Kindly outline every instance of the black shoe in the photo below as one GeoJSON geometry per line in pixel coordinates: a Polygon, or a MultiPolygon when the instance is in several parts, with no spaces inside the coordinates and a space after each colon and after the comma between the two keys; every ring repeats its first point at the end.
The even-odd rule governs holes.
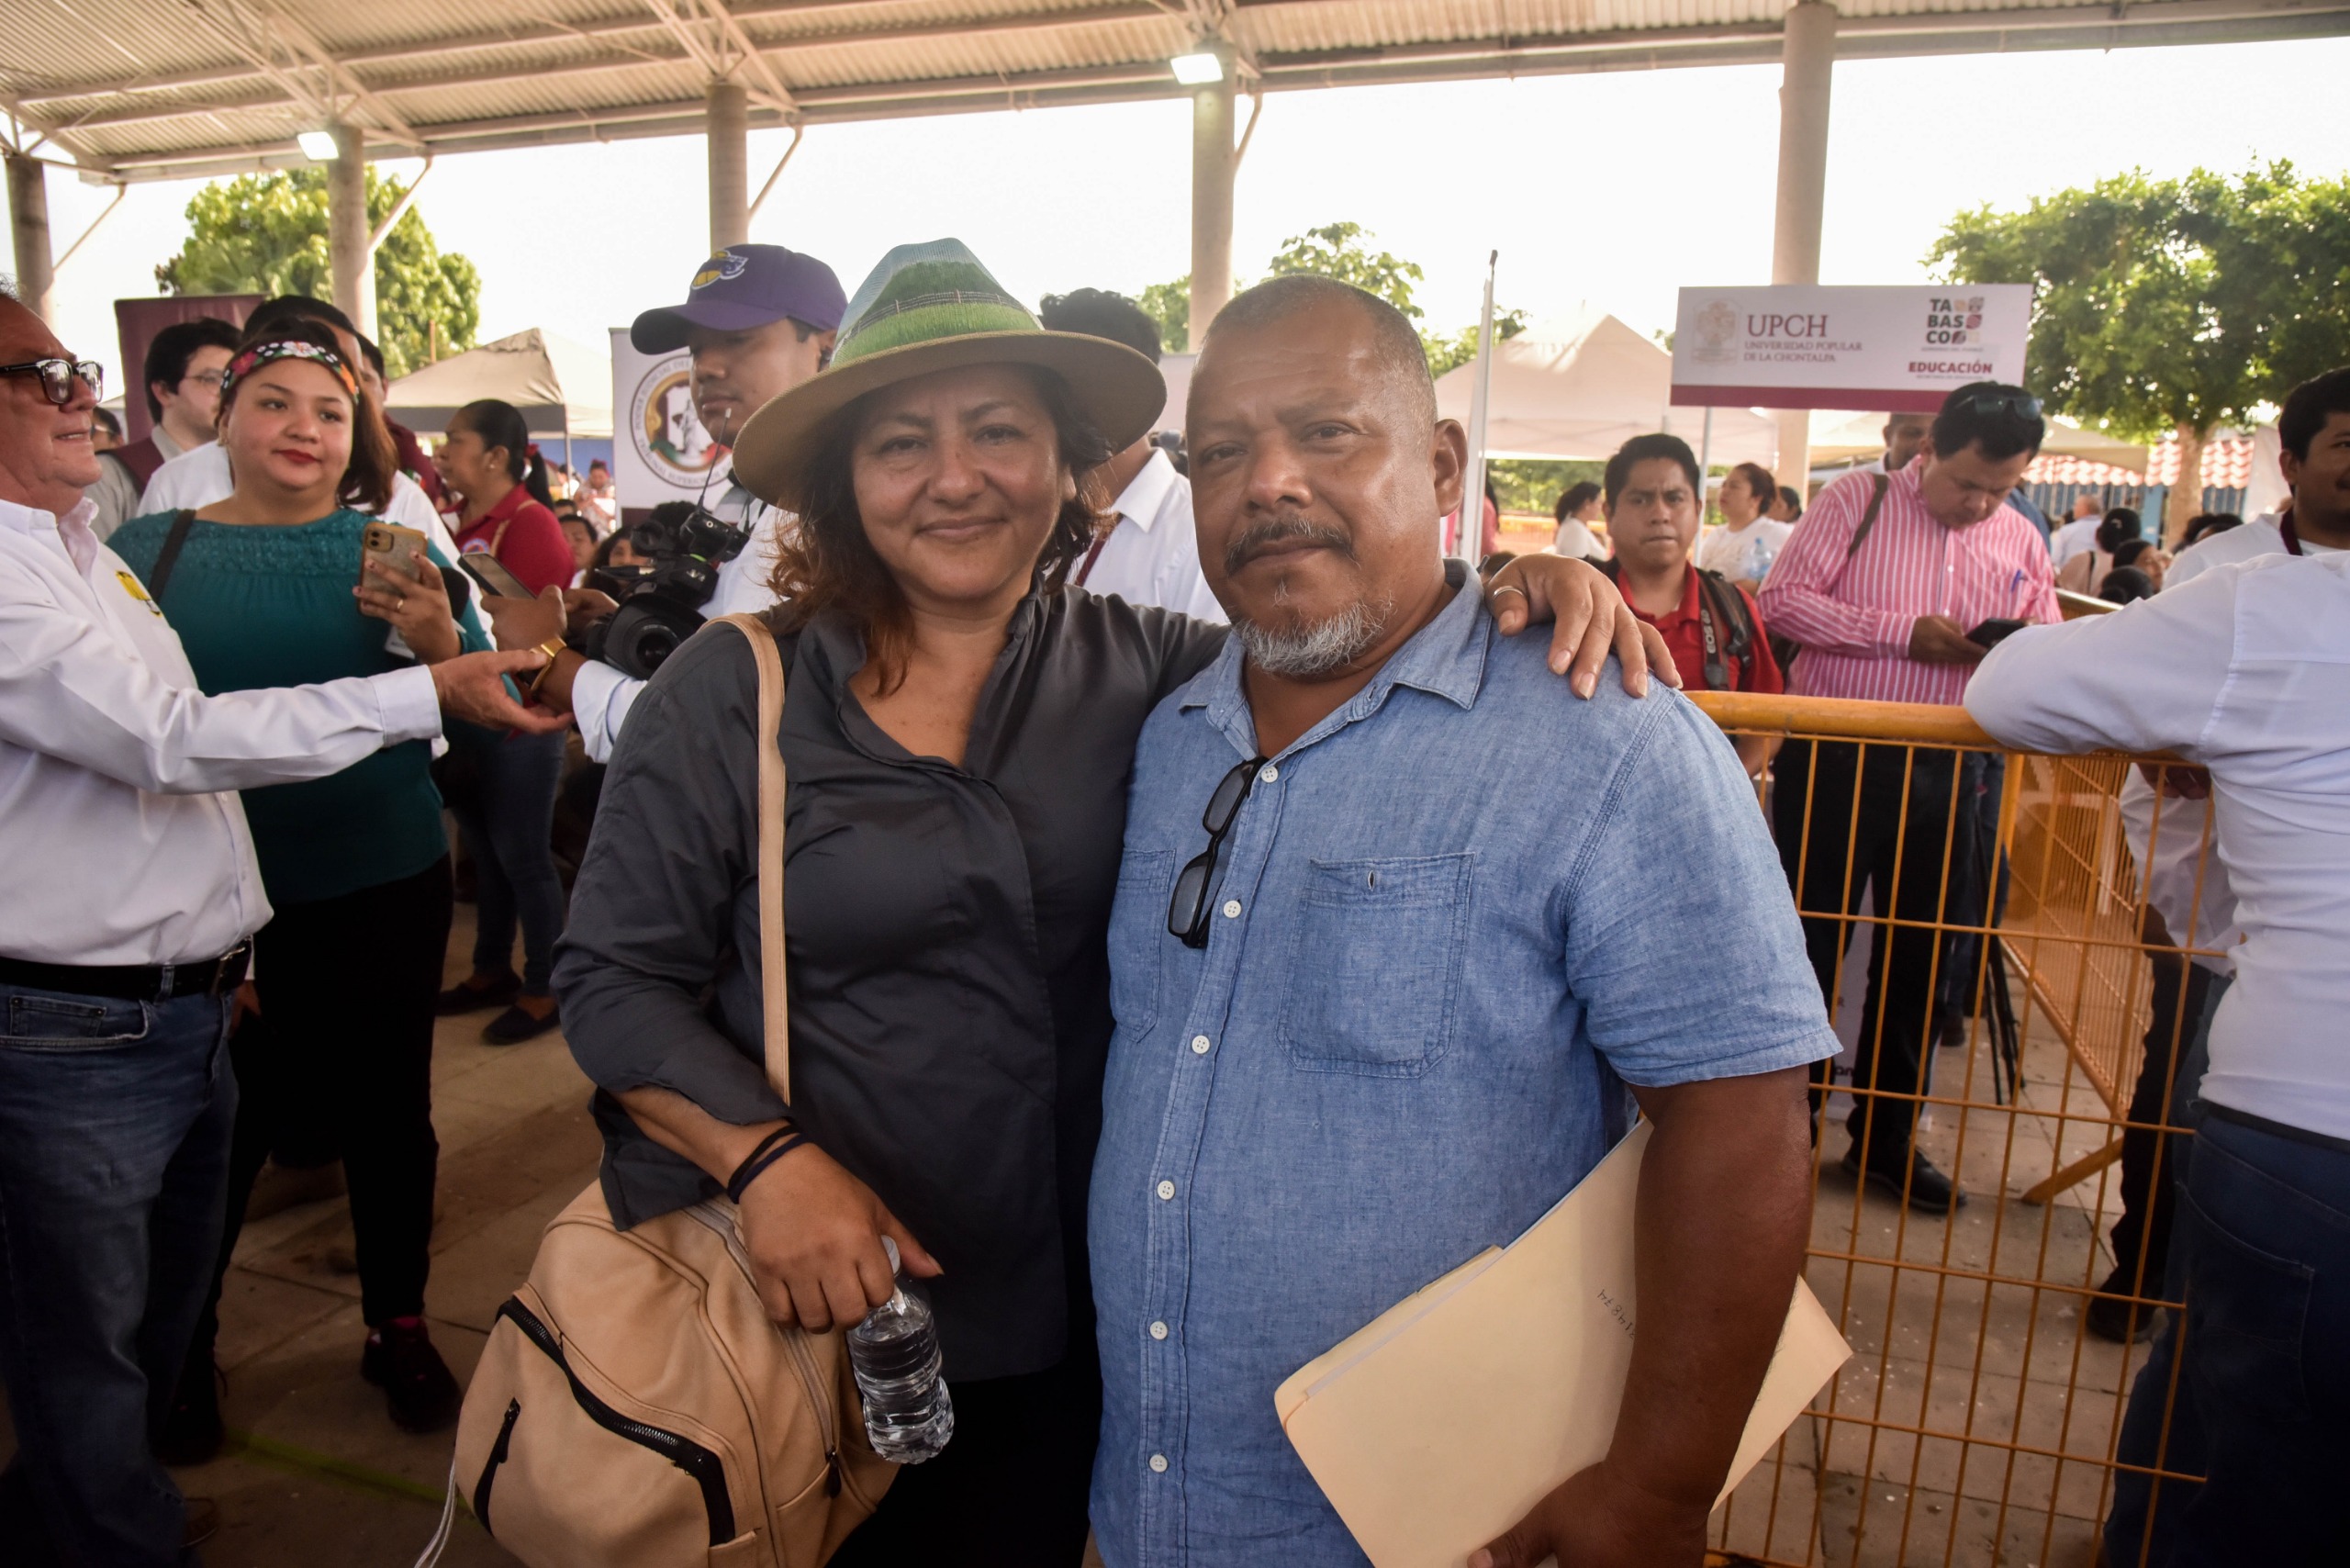
{"type": "Polygon", "coordinates": [[[530,1040],[558,1027],[560,1023],[559,1009],[551,1008],[543,1017],[535,1016],[519,1005],[511,1005],[484,1028],[482,1037],[485,1043],[494,1045],[511,1045],[530,1040]]]}
{"type": "Polygon", "coordinates": [[[2089,1332],[2100,1338],[2118,1344],[2146,1340],[2152,1337],[2161,1309],[2141,1303],[2114,1298],[2139,1295],[2140,1290],[2119,1265],[2098,1288],[2105,1294],[2089,1299],[2084,1312],[2084,1322],[2089,1332]]]}
{"type": "Polygon", "coordinates": [[[477,987],[465,981],[449,988],[439,993],[435,1007],[436,1016],[451,1016],[486,1010],[509,1003],[521,989],[521,977],[509,971],[487,985],[477,987]]]}
{"type": "Polygon", "coordinates": [[[422,1321],[395,1322],[371,1333],[363,1350],[362,1377],[385,1390],[391,1420],[404,1430],[421,1434],[443,1430],[454,1423],[462,1402],[462,1392],[432,1343],[422,1321]]]}
{"type": "MultiPolygon", "coordinates": [[[[1967,1203],[1966,1195],[1923,1155],[1911,1150],[1905,1164],[1898,1152],[1889,1158],[1872,1156],[1865,1177],[1866,1182],[1900,1199],[1907,1185],[1907,1205],[1918,1213],[1942,1215],[1967,1203]]],[[[1841,1163],[1844,1171],[1859,1180],[1862,1174],[1857,1143],[1847,1150],[1841,1163]]]]}
{"type": "Polygon", "coordinates": [[[200,1357],[191,1355],[184,1366],[171,1406],[151,1444],[157,1460],[167,1466],[192,1466],[207,1463],[218,1455],[226,1439],[218,1399],[226,1381],[208,1351],[200,1357]]]}

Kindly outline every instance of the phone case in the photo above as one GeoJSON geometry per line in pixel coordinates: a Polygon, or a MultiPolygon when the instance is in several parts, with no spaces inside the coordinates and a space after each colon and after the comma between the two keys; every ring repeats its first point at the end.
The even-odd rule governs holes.
{"type": "Polygon", "coordinates": [[[387,569],[416,581],[418,574],[408,568],[406,558],[409,551],[427,553],[428,540],[422,532],[398,525],[372,521],[365,526],[363,535],[363,560],[359,574],[362,584],[368,579],[364,566],[366,559],[373,558],[381,562],[387,569]]]}

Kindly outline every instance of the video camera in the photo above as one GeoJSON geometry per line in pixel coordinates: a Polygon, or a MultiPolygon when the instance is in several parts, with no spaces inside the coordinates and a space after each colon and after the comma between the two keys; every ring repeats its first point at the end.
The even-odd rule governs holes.
{"type": "Polygon", "coordinates": [[[649,679],[661,664],[704,623],[701,610],[717,590],[719,566],[738,556],[749,539],[748,527],[728,522],[699,504],[677,500],[655,507],[649,518],[630,529],[631,546],[648,560],[639,565],[604,567],[590,575],[589,585],[608,593],[620,603],[616,611],[588,628],[584,652],[639,679],[649,679]]]}

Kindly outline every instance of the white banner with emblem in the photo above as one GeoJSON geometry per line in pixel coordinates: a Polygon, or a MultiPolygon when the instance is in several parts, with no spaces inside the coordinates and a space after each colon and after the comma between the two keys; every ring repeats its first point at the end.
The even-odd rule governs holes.
{"type": "Polygon", "coordinates": [[[2032,289],[2027,285],[1935,285],[1913,286],[1822,286],[1681,288],[1673,344],[1672,403],[1684,406],[1850,409],[1934,412],[1956,386],[1987,379],[2020,385],[2023,380],[2032,289]]]}
{"type": "Polygon", "coordinates": [[[730,450],[714,442],[700,422],[693,407],[690,354],[682,349],[665,354],[645,354],[632,348],[626,328],[614,328],[610,332],[614,386],[614,476],[621,504],[627,509],[647,509],[668,500],[695,500],[708,487],[712,495],[724,491],[731,465],[730,450]]]}

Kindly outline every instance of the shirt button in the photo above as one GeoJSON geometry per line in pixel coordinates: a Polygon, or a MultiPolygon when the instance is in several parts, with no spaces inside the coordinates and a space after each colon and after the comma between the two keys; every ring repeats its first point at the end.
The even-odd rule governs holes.
{"type": "Polygon", "coordinates": [[[1152,1454],[1147,1462],[1150,1469],[1156,1473],[1163,1473],[1169,1469],[1169,1462],[1165,1454],[1152,1454]]]}
{"type": "Polygon", "coordinates": [[[1268,784],[1277,782],[1279,778],[1279,768],[1275,766],[1270,764],[1262,768],[1259,776],[1259,781],[1268,784]]]}
{"type": "Polygon", "coordinates": [[[1226,918],[1237,918],[1241,912],[1241,905],[1239,902],[1235,900],[1225,902],[1223,907],[1223,913],[1226,918]]]}
{"type": "Polygon", "coordinates": [[[1161,1180],[1154,1190],[1160,1200],[1171,1200],[1175,1194],[1175,1185],[1170,1180],[1161,1180]]]}
{"type": "Polygon", "coordinates": [[[1211,1039],[1203,1034],[1193,1037],[1191,1043],[1191,1048],[1195,1055],[1205,1055],[1212,1049],[1211,1039]]]}
{"type": "Polygon", "coordinates": [[[1155,1321],[1149,1325],[1148,1332],[1155,1340],[1165,1340],[1169,1336],[1169,1331],[1167,1324],[1162,1321],[1155,1321]]]}

